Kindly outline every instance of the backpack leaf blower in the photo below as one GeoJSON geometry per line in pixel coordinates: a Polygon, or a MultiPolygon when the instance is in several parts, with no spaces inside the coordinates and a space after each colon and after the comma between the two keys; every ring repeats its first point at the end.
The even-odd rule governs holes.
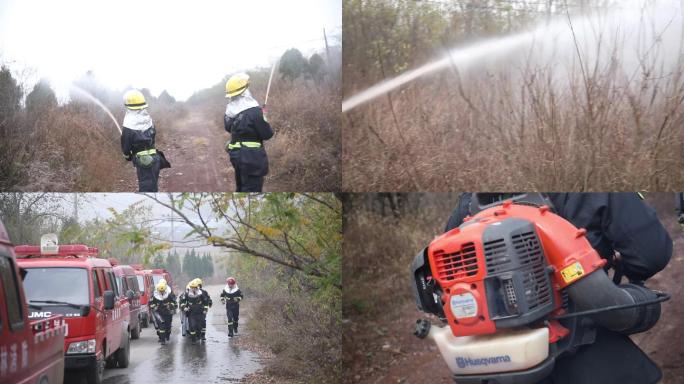
{"type": "Polygon", "coordinates": [[[466,219],[461,225],[436,238],[415,257],[411,267],[413,292],[419,310],[438,316],[447,326],[432,326],[428,320],[418,320],[415,333],[419,337],[433,339],[458,384],[480,383],[534,383],[545,378],[553,371],[555,359],[564,353],[593,342],[595,335],[595,325],[626,334],[641,332],[651,328],[660,318],[660,302],[670,299],[667,294],[652,291],[639,284],[615,285],[603,269],[606,263],[592,247],[585,236],[586,232],[552,212],[548,205],[536,206],[507,200],[502,203],[495,204],[466,219]]]}

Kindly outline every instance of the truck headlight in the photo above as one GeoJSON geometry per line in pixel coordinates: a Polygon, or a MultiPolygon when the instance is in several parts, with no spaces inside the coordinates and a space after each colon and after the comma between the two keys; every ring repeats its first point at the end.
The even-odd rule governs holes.
{"type": "Polygon", "coordinates": [[[91,339],[89,340],[74,342],[70,343],[68,349],[66,353],[69,354],[95,353],[96,349],[96,339],[91,339]]]}

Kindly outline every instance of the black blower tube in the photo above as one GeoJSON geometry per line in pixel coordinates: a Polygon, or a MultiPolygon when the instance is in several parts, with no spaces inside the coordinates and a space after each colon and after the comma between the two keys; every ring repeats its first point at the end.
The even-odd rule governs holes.
{"type": "MultiPolygon", "coordinates": [[[[658,295],[653,291],[640,285],[635,284],[615,285],[603,269],[599,269],[568,286],[568,294],[576,307],[574,311],[581,311],[599,309],[617,305],[630,305],[657,299],[658,295]]],[[[629,334],[646,331],[655,325],[660,316],[660,303],[643,305],[625,309],[602,312],[591,315],[592,319],[601,326],[620,333],[629,334]]]]}

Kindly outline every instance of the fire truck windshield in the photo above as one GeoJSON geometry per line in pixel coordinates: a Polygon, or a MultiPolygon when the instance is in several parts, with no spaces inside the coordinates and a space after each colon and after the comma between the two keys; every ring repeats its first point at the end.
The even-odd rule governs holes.
{"type": "Polygon", "coordinates": [[[89,292],[88,277],[86,269],[80,268],[25,268],[26,274],[24,281],[24,287],[28,302],[34,302],[38,304],[50,304],[51,301],[68,303],[78,305],[89,305],[89,292]]]}
{"type": "Polygon", "coordinates": [[[144,281],[144,277],[140,275],[135,276],[137,277],[139,290],[141,294],[144,294],[145,290],[144,281]]]}
{"type": "Polygon", "coordinates": [[[156,287],[159,281],[164,278],[163,275],[159,275],[155,274],[153,276],[152,274],[154,286],[156,287]]]}

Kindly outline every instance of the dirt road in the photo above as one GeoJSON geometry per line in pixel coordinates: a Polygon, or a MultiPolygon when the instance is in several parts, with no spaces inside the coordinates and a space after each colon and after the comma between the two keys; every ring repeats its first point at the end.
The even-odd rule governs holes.
{"type": "Polygon", "coordinates": [[[159,133],[158,149],[162,149],[173,168],[161,171],[159,186],[159,191],[208,192],[227,192],[235,190],[233,171],[223,147],[228,135],[222,130],[220,118],[212,119],[204,110],[190,109],[184,118],[173,122],[168,132],[159,133]]]}

